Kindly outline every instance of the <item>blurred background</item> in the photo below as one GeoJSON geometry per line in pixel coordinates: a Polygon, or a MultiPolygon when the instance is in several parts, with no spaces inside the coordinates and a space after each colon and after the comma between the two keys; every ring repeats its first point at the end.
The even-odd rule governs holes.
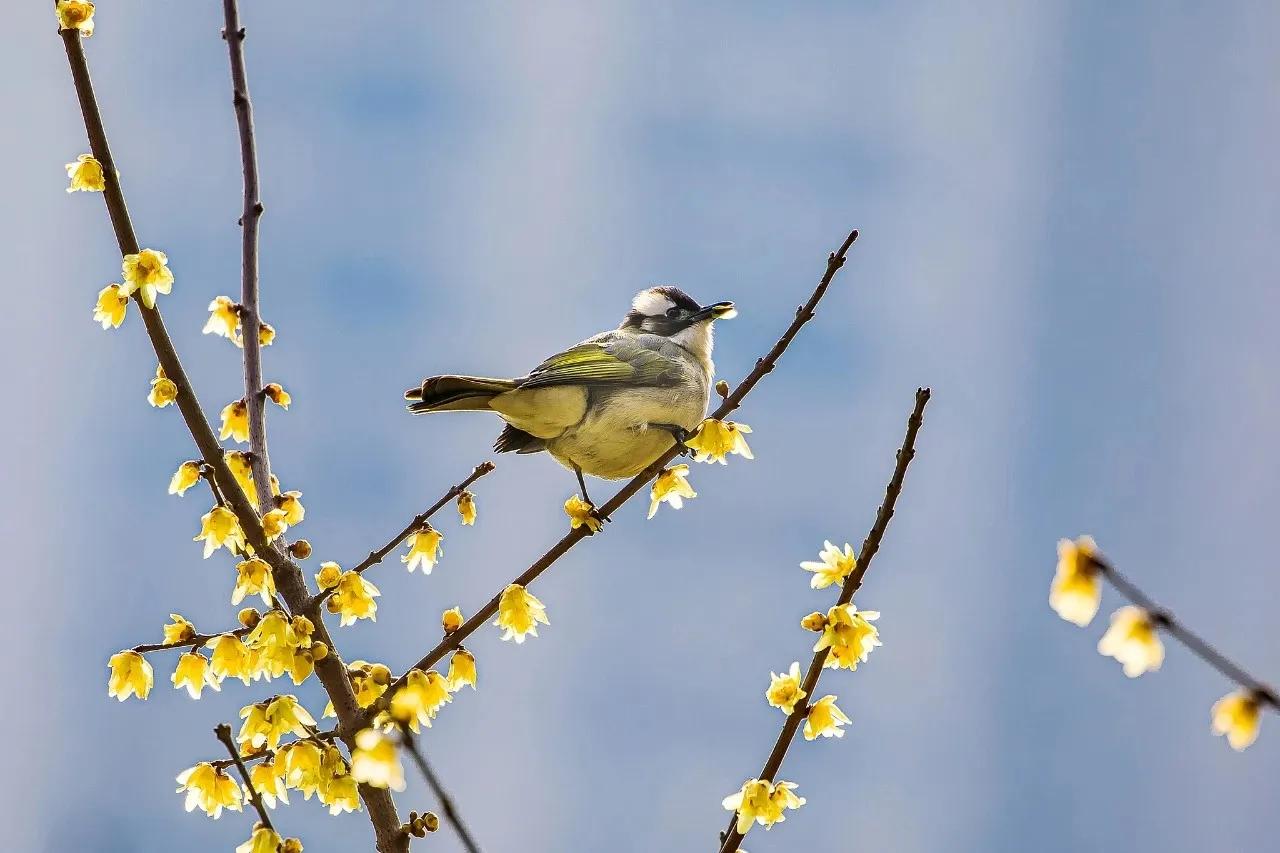
{"type": "MultiPolygon", "coordinates": [[[[809,804],[771,832],[748,835],[751,852],[850,848],[908,851],[1240,850],[1264,847],[1280,830],[1280,725],[1268,717],[1258,744],[1239,755],[1208,733],[1208,707],[1231,686],[1176,646],[1161,671],[1131,682],[1094,648],[1115,597],[1085,631],[1059,620],[1045,604],[1059,537],[1091,532],[1118,567],[1262,678],[1280,678],[1273,605],[1280,590],[1270,538],[1280,497],[1277,250],[1278,8],[1270,3],[727,3],[357,4],[246,4],[247,47],[264,179],[262,311],[280,332],[265,370],[294,394],[293,410],[270,415],[272,458],[286,486],[303,490],[316,557],[351,565],[489,455],[499,424],[479,415],[410,419],[400,392],[430,372],[520,373],[559,348],[617,323],[638,288],[676,282],[701,300],[736,299],[742,317],[720,327],[715,362],[731,383],[774,341],[850,227],[863,233],[818,316],[741,411],[757,460],[693,469],[697,500],[647,522],[637,500],[536,584],[553,624],[520,648],[479,634],[480,690],[450,704],[422,741],[488,851],[712,850],[728,816],[719,801],[759,771],[783,718],[762,699],[769,675],[810,654],[798,617],[831,601],[798,567],[828,539],[859,544],[873,520],[917,384],[935,390],[898,513],[858,601],[881,612],[883,646],[857,674],[827,673],[822,685],[855,720],[842,741],[797,742],[783,767],[809,804]]],[[[2,320],[6,614],[0,625],[9,770],[0,780],[9,850],[226,851],[247,837],[250,815],[185,815],[172,777],[221,751],[210,729],[273,688],[234,684],[196,704],[168,684],[175,656],[156,658],[156,689],[147,703],[108,700],[106,658],[120,648],[157,640],[171,610],[212,631],[232,624],[233,561],[192,544],[207,495],[166,496],[169,474],[193,452],[178,414],[145,404],[154,364],[136,313],[109,335],[89,319],[97,289],[119,277],[119,256],[98,196],[64,194],[63,165],[88,147],[48,2],[10,8],[2,56],[3,251],[11,273],[2,320]]],[[[167,251],[178,281],[162,308],[209,413],[241,394],[238,350],[200,331],[212,296],[238,293],[240,172],[219,3],[102,3],[87,54],[141,242],[167,251]]],[[[444,515],[444,558],[429,579],[384,563],[379,620],[339,631],[342,653],[404,668],[436,640],[444,607],[472,612],[561,535],[572,478],[544,457],[506,458],[479,486],[475,529],[444,515]]],[[[299,797],[276,821],[315,852],[372,848],[365,814],[330,818],[299,797]]],[[[436,807],[415,778],[400,809],[436,807]]],[[[316,714],[325,704],[315,683],[297,691],[316,714]]],[[[422,847],[459,849],[446,830],[422,847]]]]}

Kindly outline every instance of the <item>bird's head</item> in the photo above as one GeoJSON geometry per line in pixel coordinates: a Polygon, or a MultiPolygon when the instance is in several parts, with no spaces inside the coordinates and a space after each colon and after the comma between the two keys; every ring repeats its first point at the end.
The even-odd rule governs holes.
{"type": "Polygon", "coordinates": [[[729,319],[737,315],[733,302],[719,302],[703,307],[676,286],[659,286],[642,291],[634,297],[631,307],[620,327],[675,338],[687,337],[696,332],[704,332],[709,336],[711,324],[717,319],[729,319]]]}

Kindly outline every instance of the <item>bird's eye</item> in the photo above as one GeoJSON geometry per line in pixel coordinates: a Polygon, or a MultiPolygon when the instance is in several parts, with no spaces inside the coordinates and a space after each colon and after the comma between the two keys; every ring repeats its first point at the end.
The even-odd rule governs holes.
{"type": "Polygon", "coordinates": [[[677,307],[672,307],[665,312],[665,316],[673,319],[679,316],[681,310],[677,307]]]}

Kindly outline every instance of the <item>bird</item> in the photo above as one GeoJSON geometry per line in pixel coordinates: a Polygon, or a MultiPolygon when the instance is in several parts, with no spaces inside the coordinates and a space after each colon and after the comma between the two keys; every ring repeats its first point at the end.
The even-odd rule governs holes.
{"type": "Polygon", "coordinates": [[[513,379],[449,374],[432,376],[404,393],[408,410],[416,415],[458,411],[490,411],[506,422],[494,445],[495,452],[525,454],[545,452],[575,475],[584,501],[591,505],[583,474],[609,480],[629,478],[644,470],[675,444],[682,445],[705,418],[714,368],[712,358],[714,321],[736,317],[735,303],[724,301],[702,306],[677,286],[656,286],[637,293],[618,328],[602,332],[550,357],[526,374],[513,379]]]}

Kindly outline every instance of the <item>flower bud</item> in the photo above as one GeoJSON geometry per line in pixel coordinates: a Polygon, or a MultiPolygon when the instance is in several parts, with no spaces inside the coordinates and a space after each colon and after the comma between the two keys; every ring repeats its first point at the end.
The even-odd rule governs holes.
{"type": "Polygon", "coordinates": [[[434,832],[438,830],[440,822],[438,816],[432,812],[427,812],[422,817],[423,822],[427,832],[434,832]]]}
{"type": "Polygon", "coordinates": [[[310,650],[314,661],[319,661],[324,659],[328,656],[329,650],[327,644],[321,642],[317,642],[312,645],[310,650]]]}
{"type": "Polygon", "coordinates": [[[729,395],[729,385],[725,380],[721,379],[716,382],[715,387],[716,392],[723,398],[727,398],[729,395]]]}
{"type": "Polygon", "coordinates": [[[239,623],[246,628],[252,628],[256,627],[262,617],[257,609],[250,607],[240,610],[237,616],[239,623]]]}
{"type": "Polygon", "coordinates": [[[375,684],[384,685],[390,684],[391,679],[391,671],[386,665],[379,663],[374,663],[369,668],[369,674],[375,684]]]}
{"type": "Polygon", "coordinates": [[[802,619],[800,625],[808,631],[820,632],[824,630],[827,622],[827,618],[825,614],[815,611],[802,619]]]}
{"type": "Polygon", "coordinates": [[[442,617],[442,626],[443,630],[446,634],[455,632],[460,628],[464,620],[460,608],[455,607],[443,612],[442,617]]]}
{"type": "Polygon", "coordinates": [[[289,552],[294,558],[302,560],[308,559],[312,552],[312,547],[308,540],[304,539],[299,539],[289,545],[289,552]]]}

